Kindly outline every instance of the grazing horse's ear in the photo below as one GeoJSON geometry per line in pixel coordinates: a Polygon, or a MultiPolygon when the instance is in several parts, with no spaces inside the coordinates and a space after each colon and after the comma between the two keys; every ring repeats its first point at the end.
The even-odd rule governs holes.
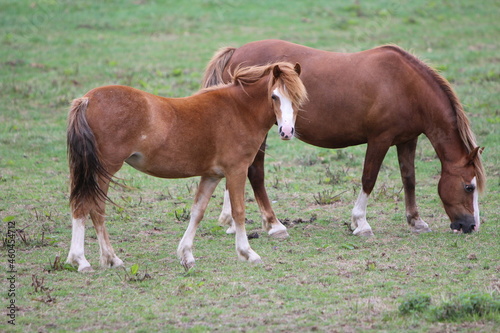
{"type": "Polygon", "coordinates": [[[295,72],[299,75],[301,74],[301,65],[298,63],[296,63],[294,67],[295,72]]]}
{"type": "Polygon", "coordinates": [[[280,65],[275,65],[273,69],[273,74],[274,78],[277,78],[275,79],[279,78],[280,74],[281,74],[281,70],[279,66],[280,65]]]}
{"type": "Polygon", "coordinates": [[[483,151],[484,149],[484,147],[478,147],[480,146],[476,147],[469,153],[469,154],[467,158],[468,160],[468,164],[474,164],[475,161],[483,151]]]}

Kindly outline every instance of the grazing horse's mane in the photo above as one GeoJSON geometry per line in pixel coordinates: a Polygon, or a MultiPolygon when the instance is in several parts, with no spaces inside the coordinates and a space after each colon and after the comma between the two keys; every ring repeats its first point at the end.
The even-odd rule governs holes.
{"type": "Polygon", "coordinates": [[[210,86],[202,89],[197,93],[199,94],[215,90],[232,85],[249,85],[255,83],[265,76],[269,75],[276,65],[278,65],[281,72],[277,80],[269,80],[268,90],[272,92],[275,88],[282,89],[279,87],[286,87],[286,90],[282,91],[281,92],[290,98],[291,102],[296,106],[302,105],[307,99],[307,93],[302,81],[298,77],[294,67],[292,64],[285,62],[279,62],[261,66],[251,66],[245,67],[239,66],[230,74],[231,78],[231,83],[226,83],[218,84],[214,86],[210,86]]]}
{"type": "MultiPolygon", "coordinates": [[[[418,58],[396,45],[384,45],[379,48],[389,49],[398,53],[408,61],[415,67],[427,73],[438,85],[447,96],[451,104],[456,116],[457,127],[461,139],[469,155],[477,146],[476,139],[470,127],[470,123],[464,111],[463,107],[453,89],[448,81],[434,69],[418,58]]],[[[485,172],[480,158],[480,154],[477,154],[473,163],[475,167],[477,187],[480,192],[484,191],[485,183],[485,172]]]]}

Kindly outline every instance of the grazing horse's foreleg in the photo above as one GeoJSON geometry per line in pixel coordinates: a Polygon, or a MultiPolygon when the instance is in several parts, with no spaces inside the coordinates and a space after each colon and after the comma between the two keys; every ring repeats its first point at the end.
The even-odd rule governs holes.
{"type": "Polygon", "coordinates": [[[401,174],[405,195],[406,217],[412,231],[420,233],[421,232],[430,232],[431,230],[428,225],[420,218],[416,204],[415,189],[415,167],[414,165],[416,148],[418,139],[418,137],[415,139],[402,144],[397,145],[398,158],[401,174]]]}
{"type": "Polygon", "coordinates": [[[178,246],[177,253],[181,263],[184,267],[186,271],[193,267],[195,263],[195,260],[192,251],[193,243],[196,231],[200,221],[203,217],[209,201],[216,187],[220,181],[220,178],[202,177],[192,206],[189,224],[178,246]]]}
{"type": "MultiPolygon", "coordinates": [[[[248,176],[257,202],[261,213],[263,227],[268,233],[272,237],[283,239],[289,237],[286,227],[278,220],[271,206],[264,184],[264,165],[266,141],[264,141],[253,162],[248,171],[248,176]]],[[[231,204],[227,188],[224,194],[223,208],[218,222],[223,225],[229,225],[226,233],[230,234],[235,233],[235,227],[231,212],[231,204]]]]}
{"type": "Polygon", "coordinates": [[[369,236],[373,236],[373,232],[371,227],[366,220],[366,212],[368,199],[374,187],[381,165],[390,146],[391,145],[379,140],[378,142],[368,142],[363,171],[362,182],[362,190],[358,197],[358,198],[352,211],[352,220],[351,227],[354,235],[369,236]]]}
{"type": "Polygon", "coordinates": [[[246,232],[245,225],[245,215],[244,192],[246,177],[246,169],[245,172],[233,173],[231,175],[227,175],[227,187],[230,197],[232,214],[235,225],[235,244],[237,255],[242,260],[257,263],[263,263],[260,257],[256,252],[251,249],[246,232]]]}
{"type": "Polygon", "coordinates": [[[248,170],[248,176],[257,202],[261,213],[263,227],[268,233],[272,237],[283,239],[289,237],[287,229],[277,218],[271,206],[264,184],[265,176],[264,166],[266,139],[265,139],[252,164],[248,170]]]}

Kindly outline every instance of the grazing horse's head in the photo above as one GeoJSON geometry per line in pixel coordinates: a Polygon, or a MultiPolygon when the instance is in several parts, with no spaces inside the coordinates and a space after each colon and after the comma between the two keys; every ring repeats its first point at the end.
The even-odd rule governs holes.
{"type": "Polygon", "coordinates": [[[295,122],[297,113],[301,106],[307,99],[307,92],[302,82],[299,77],[301,68],[298,62],[295,66],[286,62],[279,62],[270,65],[262,66],[238,67],[231,76],[233,82],[239,82],[243,84],[253,83],[261,79],[268,79],[268,92],[269,102],[275,115],[281,139],[285,140],[289,140],[293,138],[295,131],[295,122]]]}
{"type": "Polygon", "coordinates": [[[455,232],[459,232],[468,233],[479,230],[480,223],[478,197],[484,186],[484,176],[479,155],[482,151],[479,147],[475,147],[461,164],[443,171],[439,183],[438,190],[444,206],[445,210],[451,221],[450,228],[455,232]]]}

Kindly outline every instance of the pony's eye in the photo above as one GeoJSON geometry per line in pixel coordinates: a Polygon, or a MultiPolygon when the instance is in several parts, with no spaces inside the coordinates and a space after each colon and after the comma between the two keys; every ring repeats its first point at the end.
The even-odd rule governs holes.
{"type": "Polygon", "coordinates": [[[475,189],[475,185],[471,184],[465,184],[464,187],[465,191],[469,193],[474,191],[475,189]]]}
{"type": "Polygon", "coordinates": [[[276,101],[277,99],[278,101],[278,97],[277,96],[273,94],[271,97],[272,99],[276,101]]]}

